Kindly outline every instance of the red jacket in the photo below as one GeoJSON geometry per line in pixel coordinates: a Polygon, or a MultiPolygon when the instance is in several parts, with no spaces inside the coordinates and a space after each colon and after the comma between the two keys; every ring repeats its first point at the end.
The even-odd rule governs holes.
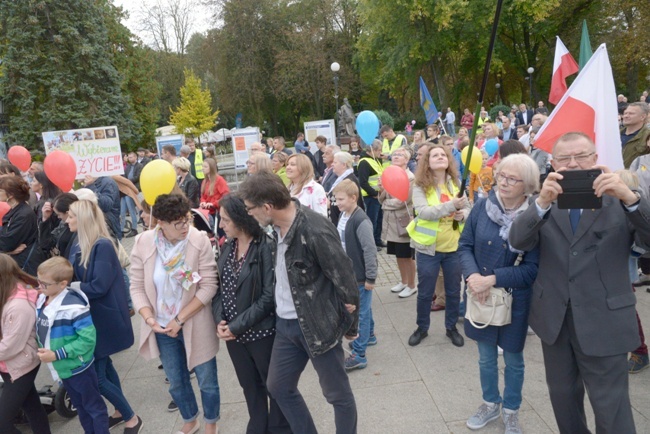
{"type": "Polygon", "coordinates": [[[209,194],[210,186],[210,182],[207,177],[203,180],[201,196],[200,201],[201,203],[206,202],[210,203],[214,206],[210,208],[210,214],[213,215],[219,210],[219,201],[222,197],[230,192],[229,187],[226,180],[218,174],[214,182],[214,190],[212,195],[209,194]]]}
{"type": "Polygon", "coordinates": [[[461,121],[461,126],[462,126],[469,129],[473,127],[474,119],[474,115],[470,114],[466,114],[462,116],[461,121]]]}

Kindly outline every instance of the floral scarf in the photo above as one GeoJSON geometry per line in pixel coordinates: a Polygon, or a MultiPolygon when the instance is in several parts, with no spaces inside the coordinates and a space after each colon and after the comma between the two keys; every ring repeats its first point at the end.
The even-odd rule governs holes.
{"type": "Polygon", "coordinates": [[[513,248],[508,241],[508,237],[511,226],[515,218],[524,212],[528,207],[528,200],[525,200],[519,208],[510,213],[504,212],[505,207],[502,202],[497,191],[494,194],[497,200],[498,204],[493,202],[490,196],[486,201],[486,212],[489,218],[495,223],[500,226],[499,234],[503,240],[507,242],[509,247],[510,251],[521,255],[524,252],[513,248]]]}
{"type": "Polygon", "coordinates": [[[185,257],[186,249],[189,238],[189,232],[186,238],[175,244],[173,244],[165,238],[159,225],[155,230],[154,243],[159,257],[167,274],[163,288],[158,288],[160,305],[158,310],[162,315],[172,318],[180,312],[180,301],[182,297],[180,290],[189,290],[192,285],[199,282],[201,278],[197,272],[193,272],[185,263],[185,257]]]}

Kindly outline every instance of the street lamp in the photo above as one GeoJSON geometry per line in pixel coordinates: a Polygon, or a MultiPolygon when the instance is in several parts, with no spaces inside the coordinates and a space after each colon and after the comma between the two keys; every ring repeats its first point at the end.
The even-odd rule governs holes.
{"type": "Polygon", "coordinates": [[[334,96],[336,100],[336,121],[335,125],[336,133],[336,143],[338,146],[339,129],[339,125],[340,121],[339,117],[338,94],[338,81],[339,83],[338,71],[340,70],[340,66],[338,62],[333,62],[330,67],[334,75],[333,79],[335,87],[335,94],[334,96]]]}
{"type": "Polygon", "coordinates": [[[500,91],[501,85],[500,83],[496,83],[495,85],[497,93],[498,103],[500,106],[501,104],[501,100],[500,91]]]}
{"type": "Polygon", "coordinates": [[[533,106],[534,108],[533,89],[533,85],[532,74],[533,74],[535,70],[533,67],[529,67],[528,66],[527,71],[529,75],[530,94],[531,102],[531,110],[533,106]]]}

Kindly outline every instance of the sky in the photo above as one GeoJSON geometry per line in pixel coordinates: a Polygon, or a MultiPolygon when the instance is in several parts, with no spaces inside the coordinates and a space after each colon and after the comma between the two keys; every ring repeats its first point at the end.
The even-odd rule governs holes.
{"type": "MultiPolygon", "coordinates": [[[[138,11],[142,9],[146,4],[152,4],[157,1],[165,3],[168,0],[112,0],[116,6],[122,6],[129,14],[129,19],[122,23],[131,30],[135,34],[139,36],[145,43],[149,43],[147,36],[138,32],[138,27],[137,23],[138,11]]],[[[208,7],[199,5],[195,6],[195,15],[191,33],[206,31],[210,26],[210,17],[212,14],[208,7]]]]}

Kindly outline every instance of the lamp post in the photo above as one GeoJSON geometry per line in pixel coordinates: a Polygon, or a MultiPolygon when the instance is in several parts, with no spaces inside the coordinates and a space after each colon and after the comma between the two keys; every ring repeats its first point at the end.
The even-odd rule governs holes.
{"type": "Polygon", "coordinates": [[[338,71],[340,70],[340,66],[338,62],[333,62],[330,68],[334,75],[333,79],[335,87],[335,94],[334,96],[336,100],[336,120],[335,124],[336,134],[336,143],[338,146],[339,130],[339,126],[340,121],[339,117],[338,92],[338,81],[339,83],[338,71]]]}
{"type": "Polygon", "coordinates": [[[533,90],[533,83],[532,76],[535,70],[533,67],[529,67],[528,66],[527,71],[529,75],[530,95],[531,101],[531,108],[534,107],[533,90]]]}
{"type": "Polygon", "coordinates": [[[495,85],[497,93],[498,104],[501,105],[501,100],[500,91],[501,85],[500,83],[496,83],[495,85]]]}

